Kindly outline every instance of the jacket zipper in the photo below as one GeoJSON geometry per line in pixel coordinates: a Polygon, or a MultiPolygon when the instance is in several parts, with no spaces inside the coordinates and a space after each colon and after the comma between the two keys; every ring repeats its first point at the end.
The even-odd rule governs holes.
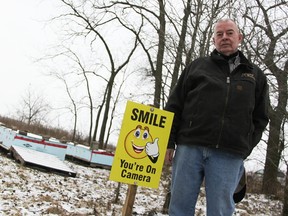
{"type": "Polygon", "coordinates": [[[225,116],[228,103],[230,91],[230,76],[227,76],[226,80],[227,88],[227,92],[225,100],[225,104],[224,109],[222,114],[221,123],[221,127],[218,139],[216,146],[216,148],[219,148],[220,141],[221,139],[224,126],[225,120],[225,116]]]}

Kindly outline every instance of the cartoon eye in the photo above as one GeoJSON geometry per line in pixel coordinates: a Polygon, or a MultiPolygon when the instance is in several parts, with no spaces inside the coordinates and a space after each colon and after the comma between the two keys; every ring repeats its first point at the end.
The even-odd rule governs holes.
{"type": "Polygon", "coordinates": [[[140,134],[140,129],[136,129],[135,133],[134,134],[135,137],[138,138],[139,138],[141,133],[140,134]]]}
{"type": "Polygon", "coordinates": [[[147,139],[149,135],[149,134],[147,130],[145,130],[143,134],[143,139],[147,139]]]}

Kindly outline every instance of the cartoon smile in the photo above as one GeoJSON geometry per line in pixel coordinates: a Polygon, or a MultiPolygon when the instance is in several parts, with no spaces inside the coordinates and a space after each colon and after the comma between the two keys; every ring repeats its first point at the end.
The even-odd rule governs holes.
{"type": "Polygon", "coordinates": [[[134,152],[138,154],[139,154],[144,150],[145,146],[137,146],[137,145],[132,142],[134,141],[131,141],[133,148],[134,152]]]}

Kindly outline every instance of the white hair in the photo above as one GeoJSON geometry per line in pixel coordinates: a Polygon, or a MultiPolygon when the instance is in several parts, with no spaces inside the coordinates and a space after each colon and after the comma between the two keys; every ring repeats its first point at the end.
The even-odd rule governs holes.
{"type": "Polygon", "coordinates": [[[230,18],[222,18],[224,19],[220,19],[215,23],[214,30],[214,35],[215,33],[215,29],[218,23],[227,22],[233,22],[235,25],[238,32],[239,34],[240,32],[240,30],[236,22],[230,18]]]}

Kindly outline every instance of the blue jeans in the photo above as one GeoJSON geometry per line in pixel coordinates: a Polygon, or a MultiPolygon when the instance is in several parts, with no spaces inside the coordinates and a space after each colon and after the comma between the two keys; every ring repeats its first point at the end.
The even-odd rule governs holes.
{"type": "Polygon", "coordinates": [[[205,176],[205,186],[207,207],[207,216],[231,216],[233,213],[235,208],[235,204],[233,200],[233,195],[244,169],[243,160],[240,156],[216,149],[189,145],[178,145],[175,154],[173,161],[172,172],[171,197],[169,208],[169,216],[192,216],[195,212],[195,207],[202,182],[205,176]]]}

